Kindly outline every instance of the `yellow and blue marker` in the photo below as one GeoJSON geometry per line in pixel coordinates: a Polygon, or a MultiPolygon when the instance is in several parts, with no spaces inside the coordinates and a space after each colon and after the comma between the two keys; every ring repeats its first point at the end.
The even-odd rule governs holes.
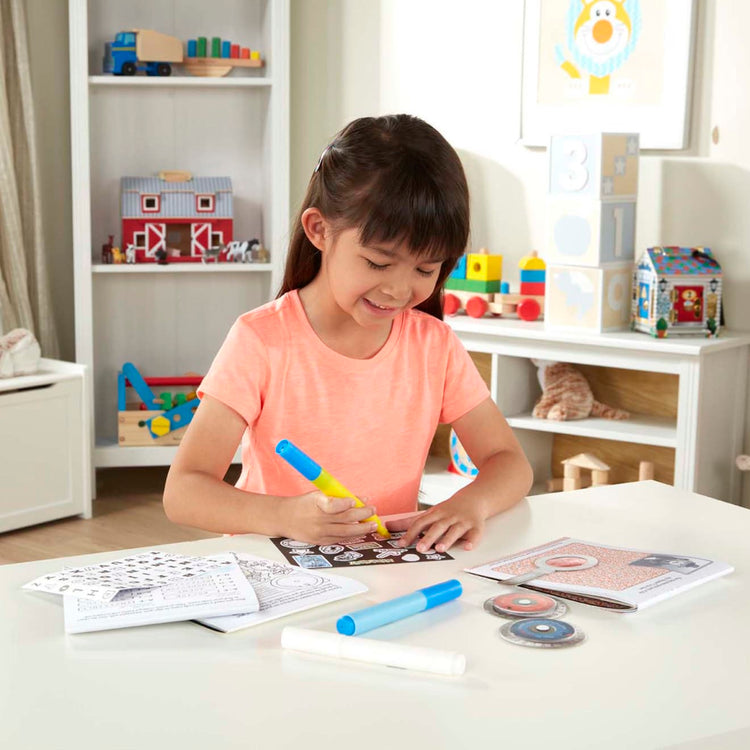
{"type": "MultiPolygon", "coordinates": [[[[318,464],[292,443],[287,440],[281,440],[276,446],[275,451],[301,474],[327,495],[333,497],[349,497],[354,499],[356,507],[365,507],[364,503],[329,474],[318,464]]],[[[378,516],[373,515],[362,522],[373,522],[377,524],[377,531],[383,538],[390,538],[390,534],[378,516]]]]}

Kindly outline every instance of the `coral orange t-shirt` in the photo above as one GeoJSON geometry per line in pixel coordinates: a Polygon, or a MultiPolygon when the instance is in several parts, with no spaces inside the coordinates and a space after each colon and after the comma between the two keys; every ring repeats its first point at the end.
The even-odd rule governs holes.
{"type": "Polygon", "coordinates": [[[333,351],[320,340],[310,324],[296,290],[276,300],[244,314],[235,321],[197,393],[212,396],[237,412],[248,424],[242,439],[242,472],[236,486],[247,491],[281,496],[300,495],[315,488],[274,451],[279,440],[288,439],[356,495],[366,497],[380,515],[416,511],[420,479],[437,423],[453,423],[490,396],[487,387],[460,341],[445,323],[421,311],[409,310],[395,319],[389,336],[383,347],[370,359],[353,359],[333,351]]]}

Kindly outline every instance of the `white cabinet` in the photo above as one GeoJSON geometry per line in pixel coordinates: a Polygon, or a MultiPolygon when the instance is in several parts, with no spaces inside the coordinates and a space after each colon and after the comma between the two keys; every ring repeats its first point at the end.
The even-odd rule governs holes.
{"type": "MultiPolygon", "coordinates": [[[[544,324],[502,319],[475,319],[460,315],[447,320],[469,351],[491,355],[491,392],[521,442],[534,468],[537,483],[550,477],[553,435],[583,436],[602,441],[639,444],[643,459],[663,447],[674,451],[674,486],[736,503],[740,503],[741,476],[734,463],[735,456],[742,451],[750,338],[723,331],[719,339],[685,338],[654,339],[639,333],[625,332],[596,335],[581,335],[546,332],[544,324]],[[531,358],[559,361],[677,377],[676,416],[656,416],[635,413],[626,421],[613,421],[595,418],[560,422],[532,418],[531,411],[541,392],[531,358]]],[[[435,482],[434,466],[429,480],[435,482]]]]}
{"type": "Polygon", "coordinates": [[[81,365],[42,359],[37,374],[0,380],[0,532],[40,523],[70,515],[81,514],[87,518],[91,516],[91,500],[90,425],[87,406],[86,368],[81,365]]]}
{"type": "Polygon", "coordinates": [[[76,347],[76,360],[92,367],[95,433],[94,466],[167,465],[176,449],[167,447],[125,448],[117,445],[117,373],[125,361],[133,362],[145,377],[173,377],[189,372],[204,374],[235,317],[271,299],[280,285],[289,228],[289,0],[69,0],[70,63],[76,347]],[[258,237],[270,251],[271,263],[101,265],[101,247],[112,233],[120,243],[120,178],[124,176],[153,176],[162,170],[186,170],[199,177],[229,176],[233,184],[234,238],[258,237]],[[152,29],[184,39],[220,37],[261,52],[265,65],[260,69],[235,69],[227,77],[195,77],[175,69],[170,77],[102,75],[103,47],[117,32],[136,28],[152,29]]]}

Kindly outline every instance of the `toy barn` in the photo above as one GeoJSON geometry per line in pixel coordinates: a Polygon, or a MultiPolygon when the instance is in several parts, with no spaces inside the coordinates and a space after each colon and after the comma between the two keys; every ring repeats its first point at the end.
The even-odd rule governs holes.
{"type": "Polygon", "coordinates": [[[163,260],[170,262],[200,262],[207,250],[225,245],[233,240],[233,216],[232,185],[230,177],[191,177],[178,182],[157,177],[122,177],[121,184],[122,247],[135,246],[135,262],[152,262],[163,260]]]}
{"type": "Polygon", "coordinates": [[[678,334],[715,336],[719,332],[721,315],[722,273],[721,267],[707,247],[654,247],[648,249],[641,257],[634,272],[632,294],[632,328],[659,337],[678,334]]]}

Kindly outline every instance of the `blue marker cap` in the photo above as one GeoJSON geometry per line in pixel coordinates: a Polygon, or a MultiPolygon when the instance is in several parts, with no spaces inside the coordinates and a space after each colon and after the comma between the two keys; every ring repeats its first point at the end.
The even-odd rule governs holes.
{"type": "Polygon", "coordinates": [[[336,626],[339,633],[345,635],[357,635],[439,605],[459,597],[462,592],[461,582],[456,579],[452,579],[417,591],[410,594],[369,607],[339,618],[336,626]]]}
{"type": "Polygon", "coordinates": [[[283,458],[293,467],[309,480],[313,481],[319,477],[322,471],[321,466],[314,461],[292,443],[287,440],[282,440],[277,443],[274,451],[283,458]]]}

